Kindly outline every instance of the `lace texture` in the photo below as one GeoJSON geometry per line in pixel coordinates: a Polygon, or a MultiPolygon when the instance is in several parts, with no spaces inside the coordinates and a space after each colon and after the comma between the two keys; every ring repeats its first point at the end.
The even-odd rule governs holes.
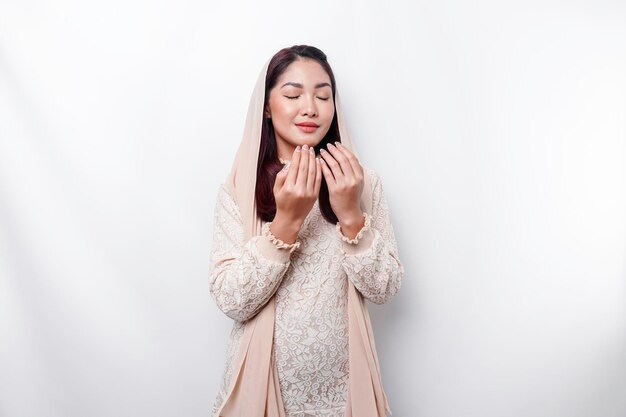
{"type": "MultiPolygon", "coordinates": [[[[365,298],[378,304],[388,301],[400,288],[404,269],[398,258],[396,244],[380,179],[375,172],[366,168],[366,172],[371,176],[373,189],[373,211],[368,223],[359,233],[358,239],[351,243],[338,237],[336,226],[323,218],[317,201],[303,223],[298,236],[298,246],[288,250],[279,247],[269,235],[255,236],[244,243],[241,216],[238,208],[224,184],[219,189],[215,210],[213,246],[211,250],[210,291],[218,307],[229,317],[235,320],[230,336],[220,390],[214,403],[211,416],[215,416],[232,381],[233,371],[245,321],[255,315],[271,296],[276,295],[276,314],[274,334],[274,352],[281,392],[287,417],[343,417],[349,381],[347,294],[349,278],[365,298]]],[[[269,231],[268,223],[263,223],[264,228],[269,231]]]]}

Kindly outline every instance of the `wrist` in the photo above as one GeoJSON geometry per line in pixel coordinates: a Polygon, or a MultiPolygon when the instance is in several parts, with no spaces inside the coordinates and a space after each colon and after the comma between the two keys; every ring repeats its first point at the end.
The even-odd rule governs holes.
{"type": "Polygon", "coordinates": [[[296,241],[292,243],[284,241],[275,235],[273,233],[270,228],[272,222],[268,222],[262,225],[262,235],[266,236],[269,240],[260,240],[258,243],[259,249],[267,257],[278,261],[284,263],[289,259],[289,255],[300,247],[301,243],[302,242],[296,241]]]}
{"type": "Polygon", "coordinates": [[[364,214],[362,210],[359,209],[352,212],[341,217],[339,221],[342,227],[351,227],[362,226],[364,223],[364,214]]]}
{"type": "Polygon", "coordinates": [[[271,223],[270,228],[271,233],[279,239],[286,243],[290,244],[295,243],[297,237],[299,233],[302,223],[294,220],[289,219],[277,213],[271,223]]]}
{"type": "Polygon", "coordinates": [[[340,220],[339,223],[342,232],[347,238],[354,239],[358,233],[365,225],[365,214],[360,210],[354,214],[345,217],[340,220]]]}
{"type": "Polygon", "coordinates": [[[371,227],[371,223],[372,219],[370,214],[364,212],[365,223],[363,227],[358,231],[354,237],[346,237],[341,231],[339,222],[336,226],[337,233],[342,242],[342,246],[343,252],[347,255],[354,255],[362,252],[372,247],[375,236],[371,227]]]}

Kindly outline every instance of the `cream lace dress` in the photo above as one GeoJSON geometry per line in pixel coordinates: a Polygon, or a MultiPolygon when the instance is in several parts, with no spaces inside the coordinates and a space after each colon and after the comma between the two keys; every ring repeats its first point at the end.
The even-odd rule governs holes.
{"type": "Polygon", "coordinates": [[[229,388],[244,326],[243,322],[258,313],[272,295],[276,294],[276,310],[274,336],[274,350],[282,398],[287,417],[343,417],[348,386],[348,338],[347,291],[349,278],[365,298],[376,304],[385,303],[399,290],[404,270],[399,258],[393,229],[380,178],[376,172],[364,167],[372,182],[373,213],[365,213],[365,225],[353,240],[343,235],[338,224],[331,224],[322,217],[317,200],[303,223],[296,242],[288,246],[270,234],[268,222],[263,222],[263,233],[244,242],[241,216],[238,207],[224,184],[220,184],[214,214],[214,229],[209,282],[211,294],[217,305],[226,315],[234,320],[227,351],[227,358],[220,389],[210,415],[215,416],[229,388]]]}

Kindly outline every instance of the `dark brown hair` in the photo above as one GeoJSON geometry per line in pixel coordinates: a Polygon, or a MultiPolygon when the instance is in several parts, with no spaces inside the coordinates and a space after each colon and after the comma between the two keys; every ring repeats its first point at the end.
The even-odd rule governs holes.
{"type": "MultiPolygon", "coordinates": [[[[278,158],[275,136],[272,120],[264,117],[262,128],[257,170],[255,194],[257,213],[263,221],[272,221],[276,214],[276,205],[273,193],[276,175],[283,167],[278,158]]],[[[265,97],[263,109],[267,108],[270,90],[274,87],[278,79],[291,63],[299,59],[311,59],[319,63],[328,74],[331,82],[332,94],[334,103],[336,89],[334,75],[325,55],[321,50],[315,47],[306,45],[296,45],[279,50],[269,62],[265,81],[265,97]]],[[[319,196],[319,208],[324,218],[335,225],[338,220],[330,205],[328,190],[325,180],[323,176],[319,196]]],[[[337,119],[336,109],[329,130],[325,136],[315,148],[315,153],[319,156],[319,150],[326,147],[327,143],[337,141],[341,142],[337,119]]]]}

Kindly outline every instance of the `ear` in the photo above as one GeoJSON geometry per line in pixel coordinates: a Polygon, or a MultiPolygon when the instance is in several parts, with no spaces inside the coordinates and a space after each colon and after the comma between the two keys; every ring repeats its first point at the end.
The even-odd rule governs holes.
{"type": "Polygon", "coordinates": [[[266,106],[264,112],[264,117],[268,119],[271,119],[271,114],[269,108],[269,106],[266,106]]]}

